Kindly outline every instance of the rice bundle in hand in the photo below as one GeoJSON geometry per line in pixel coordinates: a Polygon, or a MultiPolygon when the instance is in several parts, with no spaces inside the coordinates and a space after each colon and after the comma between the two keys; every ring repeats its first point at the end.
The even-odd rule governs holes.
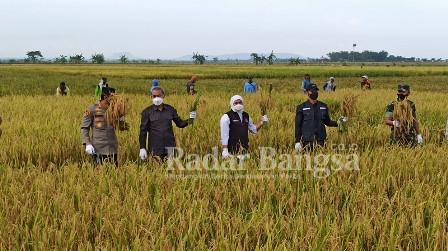
{"type": "Polygon", "coordinates": [[[411,108],[410,103],[405,100],[394,103],[394,107],[393,116],[393,120],[398,121],[399,121],[400,125],[400,127],[394,127],[394,137],[399,138],[397,137],[403,136],[409,134],[410,131],[414,120],[412,106],[411,108]]]}
{"type": "Polygon", "coordinates": [[[114,94],[110,96],[109,106],[106,112],[106,116],[108,124],[113,126],[115,129],[120,123],[120,118],[124,117],[127,113],[128,109],[128,104],[127,99],[126,99],[119,95],[115,94],[114,94]]]}
{"type": "MultiPolygon", "coordinates": [[[[267,98],[262,90],[260,90],[259,103],[260,108],[262,115],[267,115],[267,110],[272,108],[273,105],[271,99],[271,95],[273,88],[272,83],[270,83],[269,86],[269,93],[267,98]]],[[[268,125],[266,121],[263,121],[263,126],[266,130],[268,127],[268,125]]]]}
{"type": "MultiPolygon", "coordinates": [[[[348,93],[344,98],[344,100],[342,101],[340,109],[343,117],[351,117],[355,115],[356,111],[356,104],[358,97],[358,95],[354,95],[353,93],[348,93]]],[[[338,132],[343,133],[349,132],[348,131],[348,129],[347,122],[343,122],[341,121],[338,125],[338,132]]]]}
{"type": "MultiPolygon", "coordinates": [[[[198,105],[200,100],[201,94],[197,95],[197,96],[195,100],[190,106],[190,112],[197,111],[198,105]]],[[[194,119],[189,119],[189,124],[193,124],[192,125],[194,124],[194,119]]]]}

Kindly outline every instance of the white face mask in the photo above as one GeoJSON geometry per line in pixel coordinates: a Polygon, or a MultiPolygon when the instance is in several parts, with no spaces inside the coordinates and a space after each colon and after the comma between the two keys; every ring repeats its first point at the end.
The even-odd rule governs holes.
{"type": "Polygon", "coordinates": [[[153,101],[154,105],[158,106],[162,104],[164,100],[162,99],[164,98],[158,97],[154,98],[153,97],[153,101]]]}
{"type": "Polygon", "coordinates": [[[243,112],[244,110],[244,105],[240,104],[236,104],[238,105],[233,105],[232,108],[233,111],[236,112],[243,112]]]}

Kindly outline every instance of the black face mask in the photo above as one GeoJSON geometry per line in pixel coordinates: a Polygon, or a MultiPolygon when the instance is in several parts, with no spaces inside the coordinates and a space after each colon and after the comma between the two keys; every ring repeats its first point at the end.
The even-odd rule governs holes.
{"type": "Polygon", "coordinates": [[[403,100],[407,97],[407,95],[401,94],[397,94],[398,99],[402,101],[403,100]]]}
{"type": "Polygon", "coordinates": [[[313,93],[309,94],[309,97],[313,100],[317,100],[318,96],[318,92],[311,92],[313,93]]]}

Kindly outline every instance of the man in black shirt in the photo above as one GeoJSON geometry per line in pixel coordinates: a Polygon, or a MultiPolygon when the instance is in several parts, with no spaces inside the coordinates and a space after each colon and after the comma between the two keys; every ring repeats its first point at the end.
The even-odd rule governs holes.
{"type": "Polygon", "coordinates": [[[325,125],[332,127],[337,127],[340,121],[346,121],[346,118],[342,118],[336,122],[330,119],[328,108],[326,104],[317,100],[318,96],[318,90],[319,90],[315,84],[311,84],[306,87],[306,95],[308,96],[309,100],[297,106],[295,126],[295,149],[299,151],[303,148],[309,150],[313,150],[313,146],[316,144],[323,146],[327,137],[325,125]]]}
{"type": "MultiPolygon", "coordinates": [[[[183,128],[189,125],[188,120],[182,120],[178,115],[175,108],[162,102],[165,95],[164,90],[160,87],[155,87],[152,91],[153,104],[142,111],[139,139],[140,149],[140,158],[143,160],[147,158],[147,152],[154,156],[158,156],[163,159],[169,155],[166,147],[176,147],[175,140],[172,124],[173,121],[178,128],[183,128]]],[[[190,114],[190,119],[196,119],[196,112],[193,110],[190,114]]]]}

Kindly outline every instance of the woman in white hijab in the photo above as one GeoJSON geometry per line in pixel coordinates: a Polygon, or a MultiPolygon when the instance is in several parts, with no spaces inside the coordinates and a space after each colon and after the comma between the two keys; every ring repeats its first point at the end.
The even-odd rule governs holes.
{"type": "Polygon", "coordinates": [[[222,157],[225,158],[229,157],[232,154],[238,154],[239,159],[243,157],[243,153],[247,151],[249,147],[248,130],[255,135],[262,126],[264,121],[268,121],[267,115],[262,115],[262,120],[259,124],[255,125],[252,120],[249,116],[244,110],[243,98],[238,95],[234,95],[230,100],[230,104],[231,110],[226,113],[222,116],[220,121],[221,135],[221,141],[223,149],[222,153],[222,157]]]}

